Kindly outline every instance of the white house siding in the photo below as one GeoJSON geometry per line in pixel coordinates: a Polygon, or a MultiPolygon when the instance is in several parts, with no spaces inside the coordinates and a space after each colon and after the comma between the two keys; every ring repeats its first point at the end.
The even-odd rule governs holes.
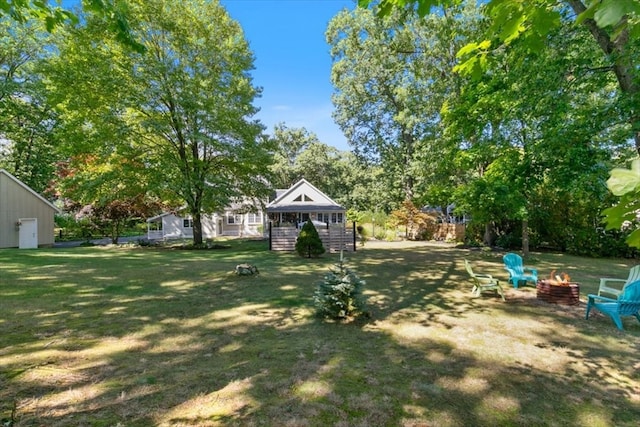
{"type": "MultiPolygon", "coordinates": [[[[263,223],[249,223],[249,214],[233,215],[238,218],[238,223],[229,223],[228,216],[232,214],[222,215],[202,215],[202,226],[203,238],[207,239],[222,236],[263,236],[265,227],[263,223]]],[[[152,240],[165,239],[193,238],[193,228],[184,226],[185,220],[190,220],[190,217],[184,217],[174,214],[166,213],[147,220],[148,223],[161,221],[162,225],[162,230],[155,230],[150,226],[148,230],[148,238],[152,240]]],[[[264,215],[260,214],[260,218],[264,220],[264,215]]]]}
{"type": "MultiPolygon", "coordinates": [[[[218,234],[217,225],[218,219],[218,215],[202,215],[202,229],[203,237],[208,238],[215,238],[218,234]]],[[[191,228],[191,232],[193,231],[191,228]]]]}
{"type": "Polygon", "coordinates": [[[54,206],[6,171],[0,169],[0,248],[19,247],[19,228],[16,224],[20,218],[37,218],[38,247],[52,246],[54,242],[54,215],[57,210],[54,206]]]}

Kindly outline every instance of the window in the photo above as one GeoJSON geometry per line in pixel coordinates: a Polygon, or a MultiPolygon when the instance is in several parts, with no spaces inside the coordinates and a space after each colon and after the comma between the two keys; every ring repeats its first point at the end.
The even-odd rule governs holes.
{"type": "Polygon", "coordinates": [[[183,228],[193,228],[193,220],[190,218],[187,218],[183,219],[183,228]]]}
{"type": "Polygon", "coordinates": [[[332,213],[331,222],[334,223],[343,223],[343,213],[332,213]]]}
{"type": "Polygon", "coordinates": [[[241,217],[242,216],[238,215],[229,213],[227,215],[227,224],[239,224],[242,222],[241,217]]]}
{"type": "Polygon", "coordinates": [[[330,217],[329,213],[317,213],[317,220],[321,222],[330,222],[330,217]]]}
{"type": "Polygon", "coordinates": [[[313,199],[312,199],[308,196],[306,194],[302,194],[300,195],[294,199],[294,201],[299,202],[313,202],[313,199]]]}
{"type": "Polygon", "coordinates": [[[248,224],[260,224],[262,223],[261,218],[261,213],[248,213],[248,224]]]}

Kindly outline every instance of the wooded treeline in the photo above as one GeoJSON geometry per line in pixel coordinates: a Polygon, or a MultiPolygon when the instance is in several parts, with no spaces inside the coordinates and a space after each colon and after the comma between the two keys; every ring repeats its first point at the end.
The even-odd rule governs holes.
{"type": "MultiPolygon", "coordinates": [[[[179,6],[167,0],[129,0],[119,9],[118,19],[125,18],[133,43],[124,43],[103,12],[77,11],[79,19],[48,32],[40,19],[19,21],[5,15],[0,21],[0,118],[0,164],[34,189],[57,198],[70,213],[92,215],[112,227],[114,236],[127,218],[149,216],[163,208],[187,206],[197,231],[200,214],[218,210],[237,197],[261,198],[304,177],[355,214],[367,212],[369,217],[383,216],[411,202],[415,206],[445,207],[455,204],[457,212],[473,218],[467,229],[469,243],[495,245],[507,248],[546,248],[593,256],[636,256],[623,240],[636,224],[621,230],[605,230],[601,212],[619,201],[605,186],[610,170],[635,158],[633,116],[637,99],[621,90],[612,67],[619,58],[601,54],[587,26],[573,25],[575,12],[559,5],[558,14],[568,25],[554,26],[537,45],[520,38],[479,57],[477,67],[461,71],[466,46],[481,39],[492,24],[485,8],[469,1],[423,17],[402,8],[393,9],[384,16],[364,8],[339,13],[328,25],[326,36],[333,61],[335,119],[349,140],[352,152],[339,151],[307,130],[290,128],[284,123],[269,131],[255,119],[254,101],[261,89],[252,84],[253,57],[240,27],[216,1],[190,0],[179,6]]],[[[630,37],[619,54],[640,59],[638,38],[630,37]]],[[[638,82],[638,64],[631,79],[638,82]]]]}

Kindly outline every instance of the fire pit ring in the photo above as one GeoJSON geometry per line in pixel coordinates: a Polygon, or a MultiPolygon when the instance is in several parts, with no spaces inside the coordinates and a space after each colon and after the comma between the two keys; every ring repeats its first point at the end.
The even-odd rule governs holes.
{"type": "Polygon", "coordinates": [[[536,299],[551,303],[566,305],[574,305],[579,304],[580,287],[579,283],[574,282],[564,283],[559,283],[555,281],[547,280],[538,280],[536,287],[536,299]]]}

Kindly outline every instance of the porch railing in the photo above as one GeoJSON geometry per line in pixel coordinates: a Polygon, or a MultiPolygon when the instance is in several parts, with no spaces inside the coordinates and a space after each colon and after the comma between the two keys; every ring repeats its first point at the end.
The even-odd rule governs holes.
{"type": "MultiPolygon", "coordinates": [[[[317,227],[318,234],[327,252],[356,251],[355,228],[355,224],[351,227],[347,228],[344,224],[333,224],[326,227],[317,227]]],[[[279,251],[294,251],[297,238],[300,230],[294,227],[275,227],[270,224],[269,229],[269,244],[270,250],[279,251]]]]}

